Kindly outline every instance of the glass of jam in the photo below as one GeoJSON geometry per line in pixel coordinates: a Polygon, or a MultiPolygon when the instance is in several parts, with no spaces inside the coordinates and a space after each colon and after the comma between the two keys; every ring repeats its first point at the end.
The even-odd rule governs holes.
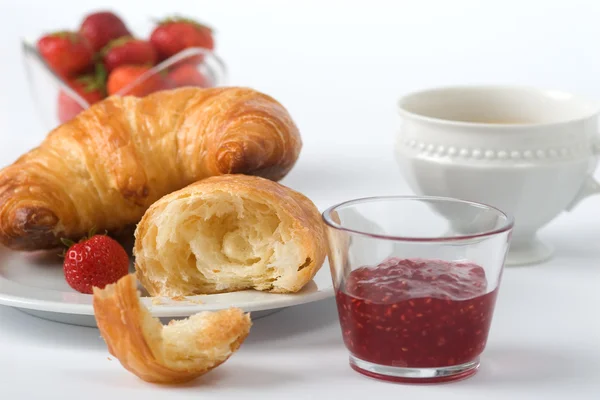
{"type": "Polygon", "coordinates": [[[503,268],[513,225],[512,217],[495,208],[482,204],[454,199],[431,197],[379,197],[353,200],[331,207],[322,214],[328,228],[329,258],[343,339],[349,351],[351,367],[364,375],[390,381],[414,383],[432,383],[452,381],[473,376],[479,365],[479,358],[486,345],[503,268]]]}

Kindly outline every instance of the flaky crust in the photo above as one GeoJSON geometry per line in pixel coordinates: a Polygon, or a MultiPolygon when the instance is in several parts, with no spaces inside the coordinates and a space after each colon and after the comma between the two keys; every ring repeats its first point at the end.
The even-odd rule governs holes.
{"type": "Polygon", "coordinates": [[[324,262],[327,250],[325,228],[317,207],[305,196],[278,183],[258,177],[242,175],[227,175],[208,178],[165,196],[151,206],[137,227],[134,251],[137,277],[150,294],[167,296],[215,293],[251,289],[281,293],[297,292],[311,280],[324,262]]]}
{"type": "Polygon", "coordinates": [[[190,381],[213,369],[226,361],[240,346],[248,334],[251,326],[250,316],[235,308],[214,312],[204,312],[191,317],[187,320],[176,322],[165,327],[156,319],[152,317],[139,300],[134,274],[130,274],[122,278],[116,283],[102,289],[94,288],[93,303],[96,321],[101,334],[107,344],[110,353],[117,358],[125,368],[147,382],[170,384],[190,381]],[[166,333],[176,325],[192,325],[185,329],[183,335],[176,332],[166,333]]]}
{"type": "Polygon", "coordinates": [[[152,203],[164,195],[205,177],[231,173],[240,173],[278,180],[285,176],[295,163],[301,148],[301,141],[298,130],[285,108],[271,97],[250,89],[233,87],[209,89],[187,88],[158,92],[142,99],[134,97],[111,97],[94,105],[69,122],[52,131],[40,146],[23,155],[16,162],[0,171],[0,242],[12,249],[29,250],[51,248],[59,245],[61,236],[77,240],[94,227],[100,230],[117,231],[137,222],[152,203]]]}

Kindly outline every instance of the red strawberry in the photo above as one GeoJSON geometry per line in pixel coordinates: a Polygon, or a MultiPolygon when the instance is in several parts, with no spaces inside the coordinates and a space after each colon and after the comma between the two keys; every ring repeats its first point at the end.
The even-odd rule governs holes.
{"type": "Polygon", "coordinates": [[[147,41],[140,40],[129,37],[122,37],[112,41],[102,50],[103,61],[108,72],[110,72],[120,65],[154,65],[157,60],[157,55],[153,46],[147,41]]]}
{"type": "Polygon", "coordinates": [[[42,56],[53,70],[62,77],[69,77],[83,71],[92,64],[93,54],[92,48],[87,40],[77,33],[64,31],[50,34],[44,36],[38,40],[37,45],[38,50],[42,56]]]}
{"type": "MultiPolygon", "coordinates": [[[[205,48],[210,50],[214,49],[214,41],[211,29],[190,19],[180,18],[170,18],[160,23],[151,34],[150,41],[157,51],[161,61],[170,57],[188,48],[195,47],[205,48]]],[[[201,56],[195,60],[201,62],[201,56]]]]}
{"type": "Polygon", "coordinates": [[[118,16],[111,12],[105,11],[90,14],[85,18],[80,27],[79,31],[90,43],[95,53],[99,51],[112,40],[125,36],[131,36],[131,34],[122,20],[118,16]]]}
{"type": "Polygon", "coordinates": [[[126,252],[118,242],[111,238],[105,235],[95,235],[90,238],[72,245],[66,241],[70,246],[66,253],[63,266],[65,278],[68,284],[74,289],[81,293],[92,294],[92,288],[95,287],[103,288],[107,285],[115,282],[124,276],[128,274],[129,264],[129,258],[126,252]]]}
{"type": "MultiPolygon", "coordinates": [[[[106,90],[105,85],[106,75],[102,65],[98,63],[95,74],[84,75],[68,81],[69,86],[85,100],[90,105],[102,100],[106,97],[106,90]]],[[[61,90],[58,99],[58,118],[61,123],[69,121],[81,112],[83,108],[79,103],[68,94],[61,90]]]]}
{"type": "Polygon", "coordinates": [[[176,67],[168,73],[167,78],[170,87],[174,88],[186,86],[204,87],[205,88],[210,86],[210,85],[206,77],[200,73],[195,65],[189,64],[183,64],[176,67]]]}
{"type": "Polygon", "coordinates": [[[129,87],[135,81],[150,70],[150,66],[123,65],[118,67],[111,72],[108,79],[107,86],[108,94],[112,95],[127,89],[127,93],[118,93],[122,95],[129,95],[142,97],[159,90],[162,90],[167,88],[165,79],[161,75],[157,74],[150,75],[142,81],[138,83],[133,87],[129,87]]]}

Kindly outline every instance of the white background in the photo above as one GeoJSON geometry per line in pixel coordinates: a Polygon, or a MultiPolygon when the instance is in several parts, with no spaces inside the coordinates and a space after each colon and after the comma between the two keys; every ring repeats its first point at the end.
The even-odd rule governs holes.
{"type": "MultiPolygon", "coordinates": [[[[119,1],[1,1],[0,6],[0,166],[7,165],[46,135],[35,113],[20,58],[20,38],[49,30],[76,28],[84,12],[109,5],[123,15],[133,30],[145,35],[150,17],[161,17],[176,12],[199,18],[217,28],[217,52],[228,62],[231,84],[250,86],[268,93],[284,103],[300,127],[305,144],[299,164],[284,182],[310,196],[321,207],[355,196],[409,193],[392,160],[391,145],[397,120],[394,107],[397,97],[411,90],[446,84],[483,83],[525,84],[574,91],[600,100],[600,2],[588,1],[348,1],[146,1],[138,3],[119,1]]],[[[541,237],[555,246],[557,255],[549,264],[506,271],[489,342],[480,371],[474,378],[455,384],[425,387],[393,385],[367,379],[349,370],[332,300],[294,308],[256,322],[249,339],[232,359],[208,376],[182,388],[164,388],[143,383],[122,369],[116,360],[107,361],[107,351],[96,330],[39,320],[0,306],[0,395],[1,399],[72,398],[281,398],[388,398],[501,399],[600,399],[600,196],[585,200],[574,212],[562,215],[542,231],[541,237]]]]}

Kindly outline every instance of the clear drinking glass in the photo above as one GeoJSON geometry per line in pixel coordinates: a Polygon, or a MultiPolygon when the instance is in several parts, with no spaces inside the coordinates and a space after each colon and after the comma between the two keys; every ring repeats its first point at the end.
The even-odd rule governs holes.
{"type": "Polygon", "coordinates": [[[379,197],[353,200],[329,208],[322,214],[328,228],[330,265],[344,342],[350,353],[350,365],[355,370],[369,376],[392,381],[421,383],[451,381],[472,376],[479,366],[479,356],[485,348],[513,224],[512,217],[490,206],[456,199],[429,197],[379,197]]]}

